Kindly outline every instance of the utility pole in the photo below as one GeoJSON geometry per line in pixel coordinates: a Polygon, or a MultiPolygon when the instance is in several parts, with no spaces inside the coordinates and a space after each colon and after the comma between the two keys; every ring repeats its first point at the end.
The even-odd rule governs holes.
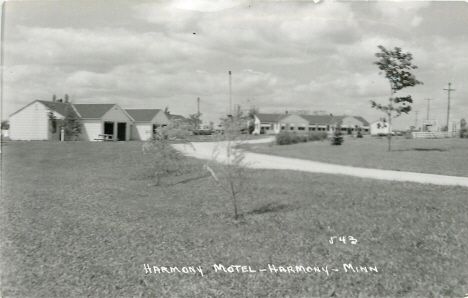
{"type": "Polygon", "coordinates": [[[197,130],[201,129],[200,128],[200,99],[198,96],[197,101],[197,127],[198,125],[197,130]]]}
{"type": "Polygon", "coordinates": [[[231,75],[231,71],[229,71],[229,113],[232,117],[232,88],[231,75]]]}
{"type": "Polygon", "coordinates": [[[430,98],[426,99],[424,99],[428,101],[427,110],[427,115],[426,120],[429,120],[429,112],[430,104],[430,100],[434,100],[432,99],[428,99],[430,98]]]}
{"type": "Polygon", "coordinates": [[[415,111],[415,116],[416,114],[415,121],[415,130],[417,130],[417,125],[418,127],[417,123],[418,125],[418,115],[419,111],[415,111]]]}
{"type": "Polygon", "coordinates": [[[449,123],[450,107],[450,93],[451,91],[455,91],[455,89],[451,89],[451,84],[449,81],[448,86],[448,87],[446,90],[445,88],[443,89],[448,91],[448,101],[447,118],[447,131],[449,131],[449,123]]]}

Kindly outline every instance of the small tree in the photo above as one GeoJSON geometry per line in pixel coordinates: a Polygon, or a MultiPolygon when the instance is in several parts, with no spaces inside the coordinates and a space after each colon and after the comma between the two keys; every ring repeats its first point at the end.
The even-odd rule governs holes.
{"type": "Polygon", "coordinates": [[[468,138],[468,132],[467,123],[464,117],[462,120],[461,118],[460,125],[460,138],[468,138]]]}
{"type": "MultiPolygon", "coordinates": [[[[394,94],[401,89],[408,87],[412,87],[423,83],[416,79],[414,75],[409,72],[409,70],[418,68],[411,62],[413,58],[411,53],[402,53],[401,48],[395,47],[393,51],[389,50],[382,46],[378,46],[381,52],[375,54],[379,60],[373,63],[378,66],[381,71],[385,73],[385,77],[389,80],[391,92],[388,105],[379,104],[374,101],[371,101],[373,107],[386,113],[388,119],[388,123],[391,130],[392,118],[395,118],[399,116],[403,113],[407,113],[412,110],[410,105],[413,101],[410,95],[402,97],[395,97],[394,94]]],[[[391,131],[388,132],[388,151],[391,151],[391,131]]]]}
{"type": "Polygon", "coordinates": [[[357,134],[357,138],[363,138],[363,136],[361,130],[363,129],[359,128],[358,129],[357,134]]]}
{"type": "Polygon", "coordinates": [[[331,144],[334,145],[341,145],[343,142],[344,141],[342,136],[341,129],[341,121],[336,125],[335,130],[333,136],[331,140],[331,144]]]}
{"type": "Polygon", "coordinates": [[[245,155],[243,150],[236,148],[243,143],[245,136],[241,131],[245,129],[248,116],[244,116],[240,105],[233,115],[222,120],[222,124],[224,128],[224,134],[218,135],[217,144],[214,149],[212,161],[204,167],[209,171],[218,187],[226,192],[233,204],[234,216],[235,220],[239,219],[238,201],[240,193],[246,190],[249,180],[246,174],[248,163],[244,162],[245,155]],[[223,161],[224,165],[218,162],[223,161]]]}
{"type": "Polygon", "coordinates": [[[193,131],[199,131],[201,122],[201,113],[197,113],[189,115],[188,121],[192,127],[193,131]]]}
{"type": "Polygon", "coordinates": [[[154,137],[148,139],[142,146],[142,152],[151,156],[152,169],[154,176],[156,179],[156,186],[160,186],[162,177],[170,175],[180,175],[184,169],[184,155],[170,145],[175,141],[176,141],[192,146],[188,139],[192,134],[191,129],[191,125],[179,119],[172,119],[166,127],[159,127],[156,129],[154,137]]]}
{"type": "Polygon", "coordinates": [[[255,129],[255,115],[259,113],[259,109],[255,107],[253,107],[249,109],[248,114],[249,120],[249,124],[248,131],[249,129],[249,134],[252,134],[255,129]]]}
{"type": "Polygon", "coordinates": [[[81,133],[82,124],[77,116],[73,111],[73,110],[70,105],[68,105],[65,110],[65,117],[63,121],[63,126],[65,138],[65,140],[69,141],[70,140],[76,140],[76,139],[81,133]]]}
{"type": "Polygon", "coordinates": [[[51,133],[55,134],[57,131],[57,119],[54,114],[53,109],[52,111],[49,107],[47,115],[50,122],[50,129],[51,133]]]}

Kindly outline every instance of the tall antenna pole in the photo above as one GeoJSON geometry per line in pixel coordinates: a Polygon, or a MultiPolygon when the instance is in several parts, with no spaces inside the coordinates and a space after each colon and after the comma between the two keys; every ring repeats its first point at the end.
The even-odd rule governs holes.
{"type": "Polygon", "coordinates": [[[198,124],[197,130],[201,129],[200,128],[200,121],[201,123],[200,118],[200,99],[198,96],[197,101],[197,126],[198,124]]]}
{"type": "Polygon", "coordinates": [[[427,115],[426,119],[429,120],[429,112],[430,104],[430,100],[434,100],[432,99],[428,99],[430,98],[426,99],[424,99],[428,101],[427,110],[427,115]]]}
{"type": "Polygon", "coordinates": [[[415,129],[417,130],[418,116],[419,111],[415,111],[415,116],[416,114],[415,121],[415,129]]]}
{"type": "Polygon", "coordinates": [[[449,123],[450,107],[450,93],[451,91],[455,91],[455,89],[451,89],[450,86],[451,88],[451,84],[449,81],[448,86],[448,87],[446,90],[445,88],[443,89],[448,91],[448,101],[447,118],[447,131],[449,131],[449,123]]]}
{"type": "Polygon", "coordinates": [[[231,75],[231,71],[229,71],[229,112],[231,116],[232,114],[232,88],[231,75]]]}

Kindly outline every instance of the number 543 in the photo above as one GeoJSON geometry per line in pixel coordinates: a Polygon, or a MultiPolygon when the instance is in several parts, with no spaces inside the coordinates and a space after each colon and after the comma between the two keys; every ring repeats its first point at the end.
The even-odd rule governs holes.
{"type": "Polygon", "coordinates": [[[347,243],[347,238],[350,244],[357,244],[358,241],[352,236],[342,236],[340,237],[336,236],[332,236],[329,241],[331,243],[329,244],[334,244],[334,239],[338,239],[337,240],[338,243],[339,241],[345,244],[347,243]]]}

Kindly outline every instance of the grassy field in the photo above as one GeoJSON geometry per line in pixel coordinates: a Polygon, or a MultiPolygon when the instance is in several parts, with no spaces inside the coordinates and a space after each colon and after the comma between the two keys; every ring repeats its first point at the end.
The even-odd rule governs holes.
{"type": "Polygon", "coordinates": [[[232,221],[232,205],[203,172],[201,160],[187,159],[184,164],[187,174],[162,179],[164,186],[153,186],[151,157],[142,154],[141,143],[99,143],[9,142],[2,147],[1,273],[2,297],[306,297],[461,297],[468,292],[468,240],[466,188],[433,186],[359,179],[351,177],[302,173],[298,172],[253,170],[248,173],[251,182],[240,202],[242,218],[239,222],[232,221]],[[177,273],[145,274],[144,263],[153,266],[202,266],[204,275],[177,273]],[[258,272],[260,268],[268,269],[268,263],[277,266],[296,266],[327,267],[329,276],[324,271],[313,273],[284,273],[258,272]],[[223,273],[214,271],[213,264],[250,266],[256,273],[223,273]],[[344,272],[343,263],[356,266],[376,267],[378,272],[344,272]],[[328,243],[331,236],[352,236],[358,240],[356,244],[338,242],[328,243]]]}
{"type": "Polygon", "coordinates": [[[293,145],[269,145],[265,144],[249,145],[247,149],[254,152],[337,164],[368,168],[438,174],[468,177],[468,140],[456,138],[452,139],[406,139],[402,137],[392,137],[392,152],[387,151],[388,142],[387,138],[377,138],[367,136],[361,139],[346,138],[342,146],[331,146],[330,141],[301,143],[293,145]]]}

